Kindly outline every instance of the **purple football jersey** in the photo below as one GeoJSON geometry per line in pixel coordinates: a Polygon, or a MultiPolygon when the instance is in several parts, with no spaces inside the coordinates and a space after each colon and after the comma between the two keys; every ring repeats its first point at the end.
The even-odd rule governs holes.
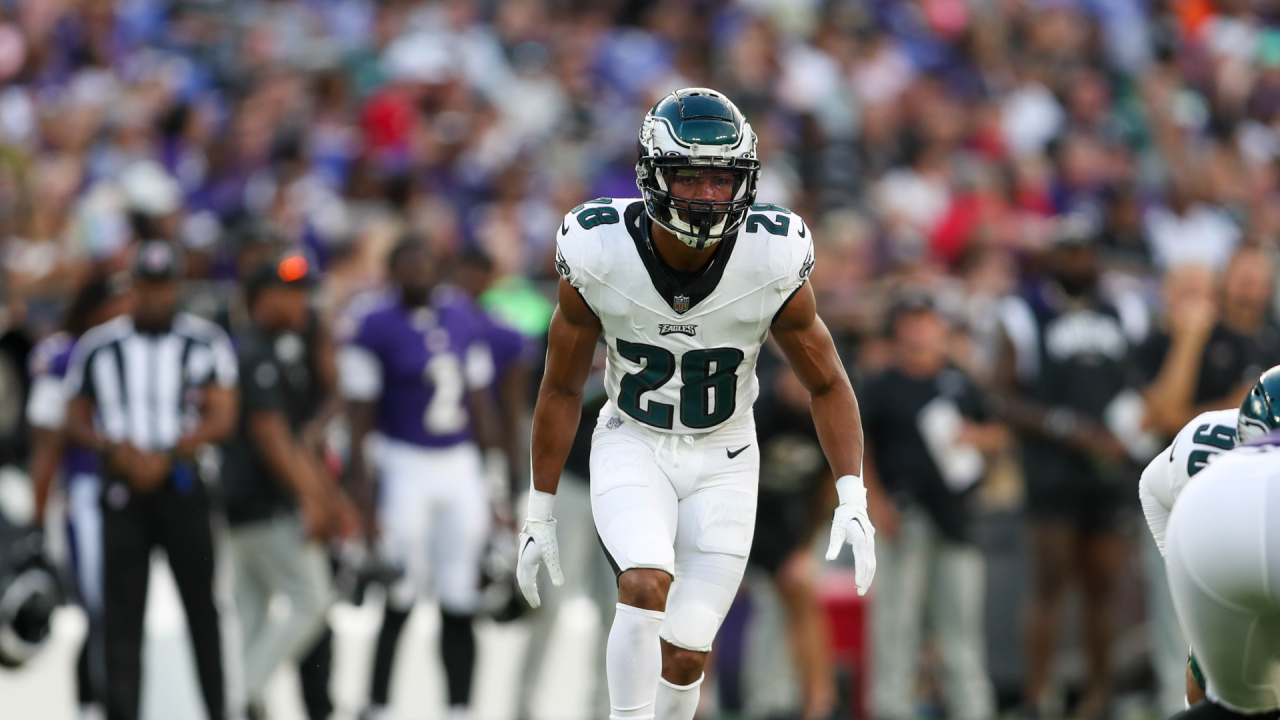
{"type": "MultiPolygon", "coordinates": [[[[30,378],[33,384],[42,377],[53,378],[60,383],[65,376],[74,345],[74,338],[66,333],[56,333],[39,342],[31,351],[28,361],[30,378]]],[[[63,482],[70,483],[79,475],[97,475],[99,470],[97,456],[89,449],[74,445],[67,445],[64,450],[62,465],[63,482]]]]}
{"type": "Polygon", "coordinates": [[[377,429],[387,437],[425,447],[448,447],[472,440],[472,427],[467,399],[468,389],[477,384],[469,379],[467,369],[469,350],[475,340],[472,313],[464,304],[450,301],[428,308],[412,310],[391,299],[362,318],[351,342],[375,356],[381,369],[381,392],[377,401],[377,429]]]}

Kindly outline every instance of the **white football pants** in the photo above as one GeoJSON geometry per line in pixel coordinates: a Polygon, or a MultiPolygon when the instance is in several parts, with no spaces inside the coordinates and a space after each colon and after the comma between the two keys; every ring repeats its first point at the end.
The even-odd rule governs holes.
{"type": "Polygon", "coordinates": [[[1195,478],[1180,494],[1169,521],[1166,547],[1169,584],[1176,612],[1206,677],[1208,698],[1236,712],[1255,714],[1280,708],[1280,452],[1263,452],[1248,458],[1223,457],[1195,478]],[[1230,460],[1217,469],[1231,472],[1212,472],[1218,463],[1230,460]]]}
{"type": "Polygon", "coordinates": [[[751,414],[703,435],[675,435],[654,430],[605,404],[594,432],[591,456],[592,509],[598,533],[617,573],[641,567],[665,570],[673,576],[660,636],[669,643],[688,650],[707,652],[739,588],[753,537],[759,473],[759,447],[751,414]]]}
{"type": "Polygon", "coordinates": [[[380,484],[379,503],[380,549],[385,559],[404,568],[405,577],[391,588],[389,599],[398,607],[409,607],[418,596],[432,593],[446,611],[458,614],[474,613],[479,600],[481,560],[490,532],[491,512],[479,450],[470,442],[439,450],[383,439],[378,449],[380,484]]]}

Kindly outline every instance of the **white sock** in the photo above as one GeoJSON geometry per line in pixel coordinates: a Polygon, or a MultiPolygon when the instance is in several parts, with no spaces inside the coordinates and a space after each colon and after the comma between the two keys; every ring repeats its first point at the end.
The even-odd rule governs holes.
{"type": "Polygon", "coordinates": [[[618,603],[615,618],[608,638],[606,652],[606,670],[611,711],[609,720],[653,720],[655,703],[662,662],[659,634],[665,613],[642,609],[618,603]]]}
{"type": "Polygon", "coordinates": [[[700,687],[706,675],[702,675],[695,682],[685,686],[677,686],[660,677],[656,701],[656,720],[693,720],[699,704],[700,694],[700,687]]]}

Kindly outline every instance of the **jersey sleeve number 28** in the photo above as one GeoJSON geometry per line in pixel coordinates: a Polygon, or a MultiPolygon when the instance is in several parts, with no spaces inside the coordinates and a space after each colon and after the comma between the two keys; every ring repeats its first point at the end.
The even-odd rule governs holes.
{"type": "Polygon", "coordinates": [[[751,233],[755,232],[762,226],[771,235],[785,236],[789,233],[790,217],[790,210],[770,203],[755,203],[749,208],[753,211],[768,211],[778,213],[772,221],[768,216],[761,214],[748,215],[745,226],[746,232],[751,233]]]}
{"type": "Polygon", "coordinates": [[[575,215],[578,222],[582,228],[588,230],[598,225],[617,224],[620,219],[618,211],[614,208],[607,205],[612,202],[612,198],[599,198],[573,208],[570,212],[575,215]],[[584,210],[587,206],[594,204],[606,205],[602,207],[594,207],[584,210]]]}
{"type": "MultiPolygon", "coordinates": [[[[714,348],[687,351],[681,358],[680,369],[683,386],[680,393],[680,421],[687,428],[703,429],[720,424],[732,416],[736,407],[737,368],[744,357],[743,351],[735,348],[714,348]]],[[[674,377],[677,358],[665,348],[618,339],[618,351],[621,356],[645,367],[640,372],[626,375],[621,379],[618,403],[621,410],[644,423],[665,429],[672,429],[676,407],[651,400],[646,408],[641,406],[641,395],[659,389],[674,377]]]]}

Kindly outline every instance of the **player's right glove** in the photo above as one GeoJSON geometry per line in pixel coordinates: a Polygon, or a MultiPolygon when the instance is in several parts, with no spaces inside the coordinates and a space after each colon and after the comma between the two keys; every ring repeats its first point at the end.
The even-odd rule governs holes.
{"type": "Polygon", "coordinates": [[[553,585],[559,587],[563,582],[555,530],[556,521],[550,516],[555,495],[535,490],[531,491],[527,518],[518,540],[519,546],[516,574],[518,584],[524,597],[532,608],[539,608],[540,602],[537,586],[537,572],[539,564],[545,564],[553,585]]]}
{"type": "Polygon", "coordinates": [[[869,520],[865,487],[859,477],[851,475],[841,476],[836,484],[840,502],[834,514],[829,546],[826,555],[827,560],[836,560],[842,546],[847,542],[851,545],[855,563],[855,583],[859,596],[865,595],[870,586],[876,570],[876,562],[874,540],[874,528],[869,520]]]}

